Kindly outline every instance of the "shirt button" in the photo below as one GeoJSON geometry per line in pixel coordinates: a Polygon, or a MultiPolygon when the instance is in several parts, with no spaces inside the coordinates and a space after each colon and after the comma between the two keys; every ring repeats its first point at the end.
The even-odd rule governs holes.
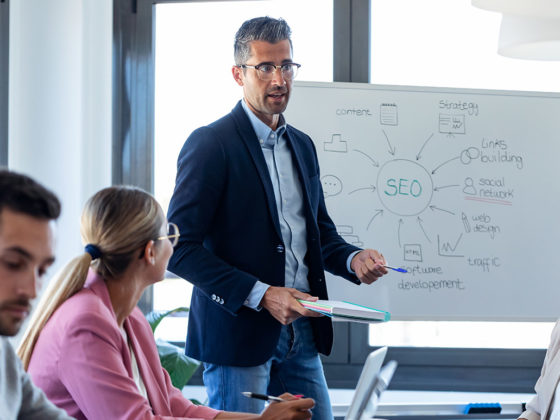
{"type": "Polygon", "coordinates": [[[211,295],[211,299],[215,301],[216,300],[216,296],[217,295],[213,294],[211,295]]]}
{"type": "Polygon", "coordinates": [[[281,244],[279,244],[276,249],[278,253],[283,253],[284,251],[284,246],[281,244]]]}
{"type": "Polygon", "coordinates": [[[263,144],[264,142],[264,140],[263,139],[259,139],[260,144],[263,144]]]}
{"type": "Polygon", "coordinates": [[[223,305],[224,303],[224,301],[222,297],[219,302],[219,303],[223,305]]]}

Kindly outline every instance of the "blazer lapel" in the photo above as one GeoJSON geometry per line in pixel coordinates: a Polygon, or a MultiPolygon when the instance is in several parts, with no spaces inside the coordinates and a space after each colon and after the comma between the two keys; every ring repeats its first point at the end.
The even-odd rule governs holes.
{"type": "MultiPolygon", "coordinates": [[[[138,369],[145,386],[150,404],[154,413],[162,415],[172,415],[171,410],[168,404],[168,400],[157,379],[152,366],[146,356],[145,352],[149,350],[149,343],[140,343],[137,336],[134,333],[134,329],[131,324],[135,321],[128,318],[125,321],[124,326],[138,365],[138,369]]],[[[157,369],[161,366],[158,364],[157,369]]]]}
{"type": "Polygon", "coordinates": [[[302,189],[303,195],[302,199],[308,214],[312,214],[311,208],[309,186],[309,176],[305,170],[308,165],[306,165],[300,149],[290,134],[289,126],[287,126],[285,134],[287,138],[289,146],[293,156],[295,165],[297,169],[300,182],[302,189]]]}
{"type": "MultiPolygon", "coordinates": [[[[166,390],[161,388],[161,384],[164,383],[163,377],[158,380],[158,375],[162,375],[160,363],[150,363],[149,359],[155,360],[159,360],[156,346],[151,335],[147,338],[143,337],[141,333],[138,335],[133,331],[142,331],[143,326],[133,318],[133,313],[126,318],[124,322],[124,327],[129,341],[138,365],[138,369],[145,386],[150,404],[154,413],[167,416],[173,415],[169,406],[166,390]]],[[[90,268],[86,284],[103,302],[110,311],[116,323],[116,317],[113,311],[108,290],[104,280],[90,268]]],[[[123,360],[129,375],[132,375],[132,362],[128,344],[121,336],[124,346],[123,360]]]]}
{"type": "Polygon", "coordinates": [[[264,188],[266,194],[269,211],[278,236],[282,238],[279,222],[276,201],[272,184],[262,150],[250,121],[244,111],[240,102],[236,106],[232,111],[232,114],[241,138],[244,143],[255,166],[259,175],[260,180],[264,188]]]}
{"type": "MultiPolygon", "coordinates": [[[[131,325],[132,321],[129,316],[124,323],[124,327],[138,365],[139,372],[145,385],[150,403],[154,412],[168,415],[172,415],[167,403],[167,399],[160,386],[151,365],[146,357],[146,353],[150,351],[150,343],[144,342],[141,345],[131,325]]],[[[116,318],[113,311],[107,287],[104,280],[91,269],[90,268],[86,284],[103,302],[110,311],[116,323],[116,318]]],[[[126,367],[130,375],[132,374],[132,363],[128,346],[123,337],[124,348],[123,359],[126,367]]],[[[157,350],[155,350],[156,356],[157,357],[157,350]]]]}

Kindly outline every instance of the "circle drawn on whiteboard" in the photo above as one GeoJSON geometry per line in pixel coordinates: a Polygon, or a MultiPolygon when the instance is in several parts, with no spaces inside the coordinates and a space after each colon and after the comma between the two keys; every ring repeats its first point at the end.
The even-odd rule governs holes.
{"type": "Polygon", "coordinates": [[[324,175],[321,179],[322,186],[324,195],[325,198],[330,197],[336,196],[342,192],[343,186],[342,181],[337,177],[333,175],[324,175]]]}
{"type": "Polygon", "coordinates": [[[480,151],[478,148],[474,147],[469,147],[461,152],[460,159],[463,164],[470,164],[471,160],[478,159],[480,155],[480,151]]]}
{"type": "Polygon", "coordinates": [[[466,177],[468,178],[465,178],[463,191],[465,194],[472,195],[476,195],[477,193],[476,187],[474,185],[474,180],[470,177],[466,177]]]}
{"type": "Polygon", "coordinates": [[[427,208],[431,201],[433,193],[433,182],[430,174],[424,167],[413,161],[405,159],[397,159],[386,162],[380,169],[377,178],[377,192],[381,202],[386,209],[392,213],[401,216],[414,216],[419,214],[427,208]]]}

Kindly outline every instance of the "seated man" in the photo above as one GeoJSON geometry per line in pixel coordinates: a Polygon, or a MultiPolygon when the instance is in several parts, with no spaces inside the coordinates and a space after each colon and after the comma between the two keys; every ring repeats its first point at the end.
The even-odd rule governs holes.
{"type": "Polygon", "coordinates": [[[40,389],[34,386],[22,367],[7,337],[16,335],[30,310],[30,301],[35,298],[39,281],[54,260],[54,221],[60,215],[60,204],[55,195],[28,177],[5,170],[0,170],[0,412],[2,418],[17,419],[70,419],[64,411],[59,409],[48,400],[40,389]]]}

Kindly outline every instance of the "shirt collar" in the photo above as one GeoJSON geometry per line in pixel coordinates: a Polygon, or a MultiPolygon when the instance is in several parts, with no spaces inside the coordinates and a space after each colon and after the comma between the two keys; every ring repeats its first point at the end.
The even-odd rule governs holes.
{"type": "Polygon", "coordinates": [[[277,129],[274,131],[257,117],[250,109],[244,99],[242,99],[242,106],[248,117],[259,140],[259,143],[262,145],[271,139],[271,134],[276,134],[273,137],[275,142],[284,134],[287,125],[284,118],[283,114],[280,114],[277,129]]]}

